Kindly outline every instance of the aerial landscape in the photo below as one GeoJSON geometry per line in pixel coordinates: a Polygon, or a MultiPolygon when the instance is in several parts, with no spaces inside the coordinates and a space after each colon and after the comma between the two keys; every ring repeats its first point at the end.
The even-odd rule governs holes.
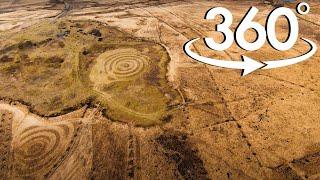
{"type": "MultiPolygon", "coordinates": [[[[259,69],[245,76],[241,76],[241,70],[221,68],[196,61],[186,55],[183,48],[186,42],[195,38],[213,37],[222,42],[226,37],[213,28],[226,19],[217,16],[214,20],[204,19],[206,12],[213,7],[223,7],[232,12],[233,22],[230,28],[234,32],[251,5],[259,9],[254,21],[264,26],[269,14],[276,7],[288,7],[296,14],[299,24],[299,38],[291,49],[277,52],[267,41],[259,50],[247,51],[234,44],[228,49],[221,51],[210,50],[203,41],[198,41],[192,45],[192,50],[200,55],[213,58],[240,61],[244,55],[260,62],[267,60],[291,58],[311,51],[302,38],[307,38],[319,46],[320,42],[320,1],[309,0],[310,12],[304,15],[295,12],[295,8],[300,1],[194,0],[0,0],[0,179],[136,179],[315,179],[320,179],[320,50],[307,60],[290,66],[273,69],[259,69]]],[[[277,20],[275,29],[277,39],[284,41],[288,38],[288,19],[282,17],[277,20]]],[[[245,34],[245,38],[250,41],[257,39],[255,30],[250,29],[245,34]]]]}

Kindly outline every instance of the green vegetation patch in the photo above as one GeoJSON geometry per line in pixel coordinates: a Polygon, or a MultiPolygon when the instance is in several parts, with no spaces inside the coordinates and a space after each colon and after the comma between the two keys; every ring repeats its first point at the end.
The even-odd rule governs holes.
{"type": "Polygon", "coordinates": [[[3,33],[0,37],[1,41],[0,48],[0,97],[21,101],[31,106],[32,110],[43,116],[53,116],[65,113],[78,108],[87,103],[100,104],[105,110],[105,115],[115,121],[132,122],[137,125],[148,126],[160,123],[170,115],[170,107],[179,102],[177,94],[166,82],[166,69],[169,57],[165,49],[156,43],[134,38],[123,32],[100,23],[88,21],[61,21],[56,23],[48,22],[43,22],[17,33],[3,33]]]}

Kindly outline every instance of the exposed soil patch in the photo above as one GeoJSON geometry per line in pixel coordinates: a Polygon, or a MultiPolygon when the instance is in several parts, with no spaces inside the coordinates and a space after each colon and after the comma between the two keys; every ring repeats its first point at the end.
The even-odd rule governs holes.
{"type": "Polygon", "coordinates": [[[10,57],[7,55],[3,55],[0,59],[0,63],[4,63],[11,62],[15,59],[11,57],[10,57]]]}
{"type": "Polygon", "coordinates": [[[175,163],[180,174],[186,179],[209,179],[207,176],[207,172],[204,166],[203,162],[197,154],[197,150],[191,147],[191,146],[188,142],[188,138],[186,134],[175,132],[167,132],[164,134],[159,136],[156,140],[163,148],[165,152],[165,154],[169,160],[174,162],[175,163]]]}
{"type": "Polygon", "coordinates": [[[21,50],[24,50],[32,48],[34,45],[31,41],[27,40],[29,41],[21,42],[18,44],[18,48],[21,50]]]}
{"type": "Polygon", "coordinates": [[[101,33],[98,29],[94,29],[92,30],[88,33],[97,37],[101,37],[102,34],[101,33]]]}
{"type": "Polygon", "coordinates": [[[298,160],[293,161],[293,165],[298,168],[302,170],[307,174],[305,175],[310,177],[310,176],[319,174],[320,172],[320,168],[319,170],[320,164],[320,152],[316,153],[308,155],[305,157],[298,160]]]}

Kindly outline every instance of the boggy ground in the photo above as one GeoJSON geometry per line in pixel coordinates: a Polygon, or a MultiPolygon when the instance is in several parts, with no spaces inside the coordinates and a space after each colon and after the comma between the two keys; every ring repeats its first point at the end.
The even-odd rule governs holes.
{"type": "MultiPolygon", "coordinates": [[[[76,103],[79,107],[65,111],[54,109],[62,115],[50,112],[53,117],[40,117],[41,113],[34,110],[37,104],[44,101],[35,99],[34,104],[20,104],[14,99],[9,98],[0,103],[1,114],[0,123],[1,157],[0,162],[1,176],[10,179],[42,179],[46,178],[57,179],[320,179],[320,125],[319,70],[319,51],[307,61],[283,68],[271,70],[259,70],[245,77],[240,77],[240,71],[212,67],[194,62],[185,55],[182,49],[183,44],[192,38],[208,36],[221,39],[221,34],[213,32],[213,26],[221,20],[207,21],[203,19],[205,12],[214,6],[222,6],[228,8],[234,15],[233,31],[250,6],[254,5],[260,10],[255,20],[264,25],[267,14],[272,10],[271,6],[255,1],[144,1],[82,1],[64,16],[56,19],[61,5],[52,6],[40,1],[35,3],[29,1],[13,3],[1,2],[4,8],[8,6],[11,12],[3,12],[0,16],[1,29],[9,31],[0,33],[1,39],[10,39],[8,34],[16,32],[25,32],[36,27],[53,22],[64,22],[67,28],[72,27],[68,36],[54,39],[66,41],[74,35],[80,35],[68,42],[86,42],[76,47],[79,64],[64,69],[72,52],[64,54],[57,50],[60,45],[56,42],[52,52],[44,51],[56,55],[48,66],[45,61],[38,62],[35,69],[45,69],[54,77],[59,77],[58,70],[68,74],[65,76],[77,82],[69,82],[78,86],[82,83],[88,85],[73,91],[80,96],[62,104],[72,107],[71,102],[75,102],[83,98],[83,104],[76,103]],[[109,95],[124,96],[114,99],[137,111],[149,112],[153,109],[143,109],[138,105],[131,106],[123,101],[135,101],[142,97],[117,92],[132,84],[163,88],[160,98],[165,97],[163,101],[152,108],[166,108],[163,119],[157,119],[157,125],[147,127],[137,127],[137,122],[146,122],[122,111],[109,106],[110,102],[102,100],[109,95]],[[106,59],[114,59],[115,55],[129,61],[118,66],[117,71],[130,67],[129,55],[141,66],[129,77],[124,77],[127,81],[117,81],[124,76],[108,69],[112,64],[106,59]],[[161,55],[165,58],[169,55],[169,63],[157,64],[160,69],[160,82],[147,74],[152,72],[152,65],[148,64],[161,55]],[[144,51],[144,46],[158,51],[144,51]],[[28,4],[28,11],[24,11],[23,3],[28,4]],[[83,31],[79,31],[75,21],[80,22],[79,26],[83,31]],[[114,43],[107,38],[122,40],[114,43]],[[92,29],[99,29],[103,37],[99,37],[99,33],[92,29]],[[129,41],[131,48],[125,45],[124,41],[129,41]],[[133,118],[128,121],[120,115],[133,118]],[[173,97],[180,95],[182,101],[173,97]],[[109,36],[103,36],[109,32],[114,32],[109,36]],[[37,22],[39,16],[44,21],[37,22]],[[163,92],[171,92],[169,97],[163,92]],[[94,99],[89,95],[92,91],[94,99]]],[[[253,52],[245,52],[235,45],[223,52],[209,51],[200,41],[193,49],[201,55],[225,59],[239,60],[242,54],[260,60],[269,60],[300,55],[308,50],[303,41],[298,40],[293,49],[283,52],[274,51],[267,43],[260,50],[253,52]]],[[[298,15],[301,36],[312,40],[319,46],[319,1],[309,1],[311,8],[310,14],[304,16],[298,15]]],[[[41,50],[41,42],[45,43],[46,38],[28,43],[1,41],[1,46],[8,43],[17,44],[12,57],[3,58],[7,64],[12,64],[23,51],[29,52],[41,50]]],[[[285,19],[279,19],[277,26],[278,38],[284,40],[287,34],[287,23],[285,19]]],[[[4,82],[10,82],[11,86],[22,82],[13,74],[12,79],[4,78],[4,82]]],[[[254,39],[254,31],[248,31],[246,38],[254,39]]],[[[54,36],[66,30],[61,29],[48,34],[54,36]]],[[[295,7],[295,4],[285,4],[289,7],[295,7]]],[[[38,107],[49,107],[47,103],[38,107]]],[[[40,84],[47,80],[38,80],[40,84]]]]}

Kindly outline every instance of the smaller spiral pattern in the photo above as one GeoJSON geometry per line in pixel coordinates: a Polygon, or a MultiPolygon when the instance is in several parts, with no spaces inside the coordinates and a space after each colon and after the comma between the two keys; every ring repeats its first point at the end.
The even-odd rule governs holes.
{"type": "Polygon", "coordinates": [[[73,123],[63,123],[56,125],[46,125],[42,126],[38,125],[34,125],[26,128],[22,131],[15,141],[14,152],[15,170],[17,174],[28,177],[41,174],[41,172],[47,172],[54,167],[53,166],[58,163],[59,159],[66,151],[70,144],[73,140],[74,134],[76,130],[73,123]]]}

